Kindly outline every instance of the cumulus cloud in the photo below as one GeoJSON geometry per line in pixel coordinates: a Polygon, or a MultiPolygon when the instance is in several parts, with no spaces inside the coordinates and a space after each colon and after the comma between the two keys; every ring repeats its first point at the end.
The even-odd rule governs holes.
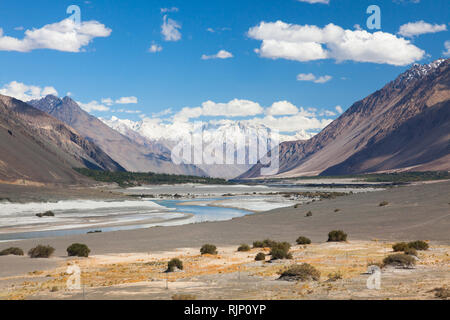
{"type": "Polygon", "coordinates": [[[448,56],[449,58],[450,54],[450,41],[445,41],[444,46],[445,47],[445,51],[443,53],[444,56],[448,56]]]}
{"type": "Polygon", "coordinates": [[[107,37],[111,34],[112,30],[99,22],[95,21],[90,21],[82,22],[79,26],[71,19],[66,19],[56,23],[46,25],[38,29],[26,30],[24,37],[20,39],[4,35],[2,29],[0,29],[0,51],[12,51],[27,52],[38,49],[48,49],[66,52],[79,52],[95,38],[100,37],[107,37]]]}
{"type": "Polygon", "coordinates": [[[118,99],[114,100],[111,98],[103,98],[101,99],[101,103],[106,105],[111,106],[115,104],[137,104],[138,102],[138,98],[134,96],[130,96],[128,97],[122,97],[118,99]]]}
{"type": "Polygon", "coordinates": [[[331,80],[332,78],[331,76],[327,75],[318,77],[311,73],[306,74],[302,73],[297,75],[297,80],[300,81],[310,81],[316,83],[321,83],[319,84],[325,83],[331,80]]]}
{"type": "Polygon", "coordinates": [[[412,22],[408,23],[401,26],[398,32],[398,34],[403,36],[406,37],[412,37],[424,34],[441,32],[442,31],[446,31],[447,29],[446,24],[440,24],[442,25],[435,24],[431,24],[421,20],[422,21],[412,22]]]}
{"type": "Polygon", "coordinates": [[[291,115],[296,114],[300,111],[299,110],[296,106],[291,103],[287,101],[280,101],[272,104],[272,106],[267,109],[266,112],[267,115],[273,115],[271,116],[278,115],[291,115]]]}
{"type": "Polygon", "coordinates": [[[42,88],[38,86],[31,85],[27,85],[23,83],[15,81],[13,81],[4,85],[0,90],[0,94],[13,97],[19,100],[27,102],[31,100],[40,99],[48,95],[53,95],[58,96],[58,93],[55,88],[51,86],[47,86],[42,88]]]}
{"type": "Polygon", "coordinates": [[[163,49],[163,47],[157,44],[153,43],[150,47],[148,51],[152,53],[154,53],[161,52],[163,49]]]}
{"type": "Polygon", "coordinates": [[[414,45],[408,40],[381,31],[370,33],[364,30],[347,30],[331,23],[323,28],[312,25],[297,25],[279,21],[275,22],[262,22],[258,25],[249,29],[247,34],[251,38],[262,41],[260,48],[255,50],[261,57],[275,59],[279,58],[298,61],[309,61],[325,59],[333,59],[339,62],[349,60],[353,61],[395,65],[400,66],[409,64],[423,58],[425,52],[414,45]]]}
{"type": "Polygon", "coordinates": [[[344,113],[343,112],[343,110],[341,106],[339,105],[335,107],[336,111],[340,114],[344,113]]]}
{"type": "Polygon", "coordinates": [[[182,121],[186,121],[193,118],[198,118],[202,116],[208,116],[215,117],[219,116],[234,117],[239,117],[252,116],[263,113],[264,109],[257,103],[249,100],[234,99],[226,103],[218,103],[211,101],[207,101],[202,103],[201,107],[196,107],[192,108],[186,107],[181,110],[181,111],[174,115],[174,119],[182,121]]]}
{"type": "Polygon", "coordinates": [[[233,58],[233,54],[225,50],[220,50],[217,54],[211,55],[207,55],[203,54],[201,58],[204,60],[213,59],[224,59],[233,58]]]}
{"type": "Polygon", "coordinates": [[[180,31],[178,30],[182,28],[181,27],[176,21],[166,17],[168,15],[164,15],[163,19],[163,23],[161,27],[161,32],[163,36],[165,41],[178,41],[182,38],[180,31]]]}
{"type": "Polygon", "coordinates": [[[105,112],[110,110],[110,108],[102,104],[95,100],[92,101],[87,103],[84,103],[77,101],[77,103],[81,108],[87,112],[97,111],[101,112],[105,112]]]}
{"type": "Polygon", "coordinates": [[[138,98],[134,96],[129,96],[131,97],[122,97],[116,100],[115,101],[116,104],[137,104],[138,102],[138,98]]]}

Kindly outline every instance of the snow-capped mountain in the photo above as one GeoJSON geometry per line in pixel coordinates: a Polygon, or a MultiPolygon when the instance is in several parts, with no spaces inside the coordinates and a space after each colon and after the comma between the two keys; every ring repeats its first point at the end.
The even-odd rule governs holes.
{"type": "MultiPolygon", "coordinates": [[[[139,121],[133,121],[113,116],[109,119],[100,119],[107,125],[140,144],[148,143],[153,145],[158,144],[164,149],[171,150],[183,141],[202,141],[201,145],[194,146],[194,152],[201,152],[204,158],[208,157],[210,161],[195,162],[197,166],[211,176],[217,177],[232,178],[241,174],[254,165],[251,155],[257,154],[258,159],[265,154],[265,151],[255,150],[255,142],[265,136],[275,139],[279,142],[297,140],[306,140],[311,137],[303,129],[294,136],[277,134],[273,130],[263,125],[250,123],[246,121],[237,121],[227,120],[204,122],[185,122],[161,123],[159,119],[146,118],[139,121]],[[230,158],[225,158],[231,144],[232,145],[234,161],[230,161],[230,158]]],[[[194,161],[193,156],[190,161],[194,161]]]]}

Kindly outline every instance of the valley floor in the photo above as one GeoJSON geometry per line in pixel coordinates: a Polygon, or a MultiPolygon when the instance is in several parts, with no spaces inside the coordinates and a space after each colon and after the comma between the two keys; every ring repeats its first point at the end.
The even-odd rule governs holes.
{"type": "Polygon", "coordinates": [[[21,247],[25,251],[38,244],[49,244],[56,248],[55,257],[48,259],[31,259],[27,257],[0,257],[0,299],[7,299],[82,299],[171,299],[174,294],[191,294],[200,299],[387,299],[434,298],[433,289],[450,284],[450,181],[442,181],[435,183],[423,183],[381,191],[356,194],[304,204],[297,207],[281,208],[221,222],[210,222],[186,225],[30,240],[0,243],[0,250],[13,246],[21,247]],[[390,252],[393,241],[430,240],[430,251],[420,251],[416,268],[407,270],[387,269],[383,271],[381,290],[368,290],[366,286],[368,261],[380,261],[390,252]],[[294,259],[275,263],[254,262],[255,254],[264,249],[255,249],[246,253],[236,253],[237,245],[267,238],[293,243],[300,234],[311,238],[314,245],[293,247],[294,259]],[[318,268],[322,275],[320,282],[297,283],[276,280],[279,271],[290,264],[307,262],[318,268]],[[65,287],[67,265],[75,262],[81,267],[85,291],[68,291],[65,287]],[[65,257],[67,246],[76,242],[86,243],[91,249],[91,257],[87,259],[73,259],[65,257]],[[170,257],[179,257],[185,262],[185,271],[170,273],[166,290],[167,275],[164,271],[170,257]],[[335,244],[326,242],[328,232],[334,229],[343,229],[349,236],[348,243],[335,244]],[[218,246],[219,256],[200,256],[198,250],[204,243],[212,243],[218,246]],[[343,278],[334,282],[328,281],[328,274],[339,271],[343,278]],[[380,206],[380,202],[388,202],[386,206],[380,206]],[[309,210],[313,216],[305,217],[309,210]]]}

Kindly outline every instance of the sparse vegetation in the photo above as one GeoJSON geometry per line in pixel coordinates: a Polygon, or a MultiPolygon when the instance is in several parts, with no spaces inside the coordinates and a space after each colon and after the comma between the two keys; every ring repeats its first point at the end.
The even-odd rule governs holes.
{"type": "Polygon", "coordinates": [[[383,260],[383,264],[386,266],[391,266],[407,268],[413,267],[415,264],[415,258],[410,255],[404,254],[393,254],[388,256],[383,260]]]}
{"type": "Polygon", "coordinates": [[[328,275],[328,280],[326,281],[330,282],[333,282],[339,280],[343,279],[342,278],[342,273],[339,271],[335,272],[333,272],[328,275]]]}
{"type": "Polygon", "coordinates": [[[302,236],[301,236],[297,238],[296,243],[299,245],[306,245],[311,244],[311,240],[309,238],[302,236]]]}
{"type": "Polygon", "coordinates": [[[87,257],[89,256],[90,250],[87,245],[78,243],[73,243],[75,244],[70,245],[67,249],[68,256],[87,257]]]}
{"type": "Polygon", "coordinates": [[[55,250],[54,248],[50,246],[39,245],[34,248],[33,248],[28,251],[28,256],[29,254],[30,258],[48,258],[53,254],[55,250]]]}
{"type": "Polygon", "coordinates": [[[47,211],[43,213],[39,213],[35,215],[40,218],[45,217],[53,217],[55,216],[54,212],[50,211],[47,211]]]}
{"type": "Polygon", "coordinates": [[[187,183],[214,184],[232,184],[225,179],[193,176],[166,174],[159,174],[150,172],[146,173],[126,172],[114,172],[95,170],[84,168],[75,168],[75,170],[81,174],[98,181],[110,183],[116,183],[122,187],[130,187],[144,185],[176,184],[187,183]]]}
{"type": "Polygon", "coordinates": [[[439,287],[441,288],[436,288],[430,291],[435,293],[435,297],[441,299],[450,299],[450,289],[445,287],[439,287]]]}
{"type": "Polygon", "coordinates": [[[258,253],[255,257],[255,261],[264,261],[266,259],[266,255],[263,253],[262,252],[258,253]]]}
{"type": "Polygon", "coordinates": [[[313,215],[311,211],[308,211],[305,216],[307,217],[311,217],[313,215]]]}
{"type": "Polygon", "coordinates": [[[417,241],[410,242],[408,243],[408,247],[413,248],[417,250],[423,251],[428,250],[429,246],[427,242],[421,240],[417,240],[417,241]]]}
{"type": "Polygon", "coordinates": [[[386,206],[390,203],[386,201],[382,201],[379,205],[381,207],[386,206]]]}
{"type": "Polygon", "coordinates": [[[0,251],[0,256],[14,255],[19,256],[23,256],[24,254],[23,250],[19,248],[15,247],[10,247],[12,248],[3,249],[5,250],[0,251]]]}
{"type": "Polygon", "coordinates": [[[237,251],[241,252],[245,252],[250,251],[250,246],[246,244],[242,244],[238,247],[237,251]]]}
{"type": "Polygon", "coordinates": [[[347,241],[347,235],[344,231],[340,230],[334,230],[328,233],[328,242],[343,242],[347,241]]]}
{"type": "Polygon", "coordinates": [[[168,263],[167,273],[168,272],[174,272],[176,268],[180,270],[183,270],[183,263],[180,259],[176,258],[172,258],[168,263]]]}
{"type": "Polygon", "coordinates": [[[315,268],[309,264],[305,263],[299,265],[294,265],[290,267],[282,273],[279,279],[289,281],[319,281],[320,277],[320,272],[315,268]]]}
{"type": "Polygon", "coordinates": [[[273,240],[269,239],[266,239],[262,241],[257,241],[253,242],[253,247],[256,248],[272,248],[277,242],[273,240]]]}
{"type": "Polygon", "coordinates": [[[403,252],[408,255],[417,256],[417,250],[413,248],[409,247],[407,247],[403,252]]]}
{"type": "Polygon", "coordinates": [[[334,212],[336,213],[340,211],[340,209],[335,209],[334,212]]]}
{"type": "Polygon", "coordinates": [[[271,249],[270,253],[272,261],[273,260],[292,259],[292,255],[289,251],[291,247],[289,243],[285,242],[281,242],[279,243],[275,243],[271,248],[271,249]]]}
{"type": "Polygon", "coordinates": [[[405,242],[398,242],[400,243],[395,243],[392,247],[394,252],[400,252],[404,251],[408,248],[408,244],[405,242]]]}
{"type": "Polygon", "coordinates": [[[216,255],[218,253],[217,250],[216,246],[211,244],[205,244],[201,247],[200,251],[202,255],[207,254],[216,255]]]}

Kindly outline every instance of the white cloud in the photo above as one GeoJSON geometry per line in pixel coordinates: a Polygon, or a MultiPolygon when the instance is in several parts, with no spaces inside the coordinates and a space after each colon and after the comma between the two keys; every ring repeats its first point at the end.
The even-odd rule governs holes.
{"type": "Polygon", "coordinates": [[[152,53],[154,53],[161,52],[163,49],[163,47],[157,44],[153,43],[150,47],[148,51],[152,53]]]}
{"type": "Polygon", "coordinates": [[[343,110],[341,106],[339,105],[335,107],[336,111],[340,114],[344,113],[343,112],[343,110]]]}
{"type": "Polygon", "coordinates": [[[312,25],[296,25],[278,21],[276,22],[262,22],[258,25],[249,29],[248,36],[253,39],[262,40],[261,48],[254,50],[262,57],[275,59],[279,58],[298,61],[309,61],[325,59],[334,59],[339,62],[349,60],[360,62],[366,62],[396,65],[406,65],[424,58],[425,52],[414,45],[408,40],[381,31],[370,33],[364,30],[347,30],[331,23],[323,28],[312,25]]]}
{"type": "Polygon", "coordinates": [[[450,56],[450,41],[445,41],[444,46],[446,50],[446,51],[443,52],[443,55],[446,56],[450,56]]]}
{"type": "Polygon", "coordinates": [[[312,4],[320,3],[321,4],[329,4],[329,0],[298,0],[296,1],[302,2],[306,2],[312,4]]]}
{"type": "Polygon", "coordinates": [[[138,102],[138,98],[133,96],[129,96],[131,97],[122,97],[116,100],[115,101],[116,104],[137,104],[138,102]]]}
{"type": "Polygon", "coordinates": [[[78,105],[84,110],[87,112],[97,111],[102,112],[108,111],[111,109],[95,100],[94,100],[88,103],[84,103],[77,101],[78,105]]]}
{"type": "Polygon", "coordinates": [[[161,27],[161,32],[164,37],[165,42],[166,41],[179,41],[181,38],[181,34],[179,30],[177,29],[181,29],[181,26],[175,21],[169,18],[168,19],[166,14],[163,18],[163,23],[161,27]]]}
{"type": "Polygon", "coordinates": [[[53,95],[58,96],[58,93],[54,87],[48,86],[43,88],[36,86],[32,85],[28,85],[15,81],[13,81],[8,84],[5,84],[0,90],[0,94],[13,97],[24,102],[36,99],[40,99],[48,95],[53,95]]]}
{"type": "Polygon", "coordinates": [[[105,98],[101,99],[101,101],[102,103],[107,105],[110,106],[114,104],[114,101],[110,98],[105,98]]]}
{"type": "Polygon", "coordinates": [[[217,54],[211,55],[205,55],[205,54],[200,57],[204,60],[213,59],[224,59],[233,58],[233,54],[225,50],[220,50],[217,54]]]}
{"type": "Polygon", "coordinates": [[[180,10],[176,7],[173,7],[169,8],[162,8],[160,9],[161,13],[173,12],[177,12],[180,10]]]}
{"type": "Polygon", "coordinates": [[[139,114],[143,112],[140,110],[133,110],[123,109],[119,109],[117,110],[112,111],[115,112],[121,113],[134,114],[139,114]]]}
{"type": "Polygon", "coordinates": [[[412,37],[424,34],[430,33],[434,33],[448,30],[445,24],[440,25],[436,24],[433,25],[422,20],[421,21],[413,22],[402,25],[399,30],[398,34],[399,34],[406,37],[412,37]]]}
{"type": "Polygon", "coordinates": [[[134,96],[131,96],[127,97],[122,97],[118,99],[114,100],[111,98],[103,98],[101,99],[101,103],[107,105],[107,106],[111,106],[115,104],[137,104],[138,102],[138,98],[134,96]]]}
{"type": "Polygon", "coordinates": [[[328,75],[317,77],[314,74],[310,73],[306,74],[302,73],[297,75],[297,80],[300,81],[310,81],[316,83],[321,83],[319,84],[325,83],[331,80],[332,78],[332,77],[328,75]]]}
{"type": "Polygon", "coordinates": [[[207,101],[202,103],[201,107],[196,107],[192,108],[186,107],[176,114],[175,114],[173,118],[180,121],[186,121],[193,118],[198,118],[202,116],[206,116],[215,117],[219,116],[234,117],[239,117],[252,116],[263,113],[264,109],[257,103],[252,101],[246,100],[235,99],[225,103],[218,103],[211,101],[207,101]]]}
{"type": "Polygon", "coordinates": [[[72,19],[66,19],[59,22],[46,25],[39,29],[26,30],[24,38],[20,39],[4,35],[2,29],[0,29],[0,51],[12,51],[27,52],[38,49],[49,49],[67,52],[79,52],[95,38],[100,37],[107,37],[111,34],[111,30],[104,25],[96,21],[87,21],[77,25],[72,19]]]}
{"type": "Polygon", "coordinates": [[[299,110],[296,106],[291,103],[287,101],[280,101],[272,104],[272,106],[267,109],[266,112],[267,115],[273,115],[271,116],[278,115],[291,115],[296,114],[300,111],[299,110]]]}

